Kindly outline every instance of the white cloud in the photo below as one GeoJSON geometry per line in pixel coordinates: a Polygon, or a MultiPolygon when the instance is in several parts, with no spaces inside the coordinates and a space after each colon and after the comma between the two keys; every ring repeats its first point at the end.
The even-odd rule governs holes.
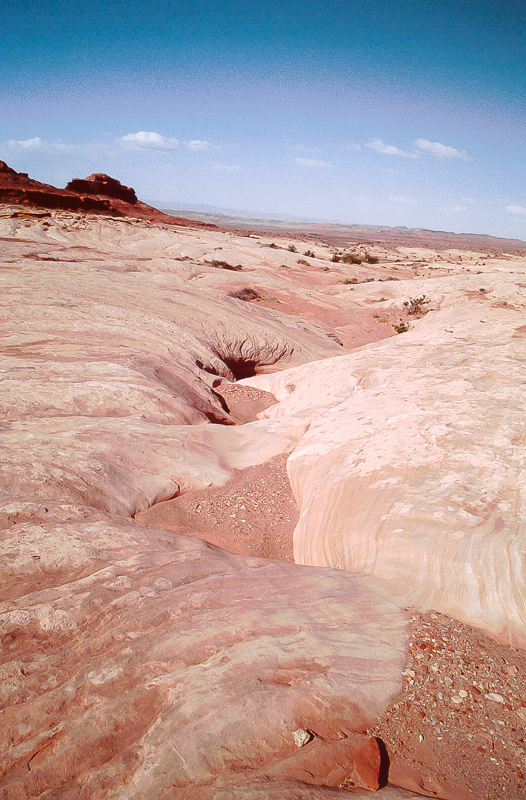
{"type": "Polygon", "coordinates": [[[441,160],[450,160],[459,159],[467,161],[471,161],[472,160],[465,151],[460,151],[450,146],[445,145],[440,142],[433,142],[423,138],[419,138],[414,143],[420,152],[432,155],[441,160]]]}
{"type": "Polygon", "coordinates": [[[135,133],[130,133],[118,138],[118,141],[125,145],[136,148],[159,149],[175,149],[179,147],[179,142],[176,138],[166,137],[154,131],[140,131],[135,133]]]}
{"type": "Polygon", "coordinates": [[[219,145],[214,145],[208,141],[195,139],[183,144],[186,148],[195,151],[209,151],[219,149],[219,145]]]}
{"type": "Polygon", "coordinates": [[[294,160],[297,165],[303,167],[310,169],[323,169],[332,168],[333,165],[329,162],[314,159],[302,158],[295,158],[294,160]]]}
{"type": "Polygon", "coordinates": [[[390,155],[414,159],[419,158],[418,154],[414,152],[407,152],[402,150],[396,146],[385,144],[381,139],[377,138],[367,143],[366,146],[379,154],[390,155]]]}
{"type": "Polygon", "coordinates": [[[216,164],[212,166],[213,171],[214,170],[227,173],[237,173],[242,171],[242,167],[235,165],[216,164]]]}
{"type": "Polygon", "coordinates": [[[33,138],[25,140],[16,140],[12,139],[7,142],[7,145],[12,148],[19,148],[23,149],[36,150],[41,149],[43,142],[39,136],[33,138]]]}
{"type": "Polygon", "coordinates": [[[509,205],[505,207],[505,210],[515,215],[522,216],[526,216],[526,207],[521,206],[517,205],[509,205]]]}

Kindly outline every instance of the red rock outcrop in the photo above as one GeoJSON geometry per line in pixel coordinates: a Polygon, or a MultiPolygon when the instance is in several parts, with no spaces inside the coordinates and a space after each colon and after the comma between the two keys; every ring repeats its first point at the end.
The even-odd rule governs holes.
{"type": "Polygon", "coordinates": [[[122,200],[133,205],[137,203],[138,199],[133,188],[124,186],[117,180],[103,173],[96,173],[89,176],[85,179],[74,179],[67,184],[65,188],[78,194],[101,195],[116,199],[122,200]]]}
{"type": "Polygon", "coordinates": [[[101,173],[96,173],[85,179],[73,179],[64,190],[29,178],[27,173],[19,173],[0,160],[0,205],[12,205],[20,208],[58,210],[123,217],[132,217],[161,222],[171,225],[209,229],[216,229],[214,224],[173,217],[137,200],[135,192],[132,188],[121,185],[119,181],[101,173]]]}
{"type": "MultiPolygon", "coordinates": [[[[473,253],[459,268],[426,261],[426,275],[417,279],[401,250],[374,268],[332,262],[330,249],[312,241],[299,264],[296,251],[250,237],[69,212],[17,210],[15,219],[4,206],[0,215],[0,275],[5,319],[0,330],[2,436],[0,484],[5,494],[0,510],[0,663],[2,800],[282,800],[338,797],[353,784],[373,788],[382,783],[382,745],[366,732],[399,684],[405,633],[397,603],[436,607],[519,642],[525,629],[521,519],[523,415],[524,262],[485,264],[473,253]],[[189,489],[225,484],[232,470],[263,463],[289,453],[289,473],[299,508],[295,557],[318,563],[308,568],[239,556],[129,518],[139,510],[189,489]],[[217,391],[219,382],[254,373],[248,380],[272,391],[279,402],[255,422],[233,427],[233,417],[217,391]],[[425,293],[432,301],[429,315],[410,321],[410,332],[377,345],[379,317],[404,314],[404,302],[425,293]],[[345,356],[335,340],[356,317],[368,323],[361,349],[345,356]],[[346,573],[342,569],[371,573],[376,581],[346,573]],[[293,367],[273,377],[259,373],[293,367]],[[310,321],[292,316],[300,307],[310,321]]],[[[382,797],[415,797],[387,787],[382,797]]],[[[3,180],[25,180],[6,168],[3,180]]]]}
{"type": "MultiPolygon", "coordinates": [[[[0,203],[19,205],[23,207],[54,209],[95,213],[112,213],[112,207],[108,199],[81,196],[73,192],[58,189],[50,185],[43,184],[28,177],[27,173],[17,173],[4,162],[0,162],[0,203]]],[[[115,215],[120,216],[121,212],[115,208],[115,215]]]]}

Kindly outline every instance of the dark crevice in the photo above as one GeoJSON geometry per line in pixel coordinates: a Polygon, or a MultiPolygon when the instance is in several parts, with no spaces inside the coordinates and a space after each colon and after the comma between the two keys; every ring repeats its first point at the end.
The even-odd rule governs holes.
{"type": "Polygon", "coordinates": [[[200,359],[196,359],[196,366],[201,370],[215,376],[219,376],[219,372],[216,368],[209,364],[205,365],[200,359]]]}
{"type": "Polygon", "coordinates": [[[256,375],[256,373],[259,362],[254,360],[247,360],[240,358],[236,359],[223,357],[223,361],[234,377],[234,380],[241,380],[256,375]]]}
{"type": "Polygon", "coordinates": [[[378,747],[380,755],[380,766],[378,779],[379,783],[379,789],[381,789],[388,785],[388,781],[390,764],[390,760],[387,748],[385,744],[381,738],[375,737],[378,747]]]}
{"type": "Polygon", "coordinates": [[[223,410],[228,414],[230,413],[230,409],[226,401],[223,397],[222,395],[217,392],[212,387],[211,391],[223,410]]]}

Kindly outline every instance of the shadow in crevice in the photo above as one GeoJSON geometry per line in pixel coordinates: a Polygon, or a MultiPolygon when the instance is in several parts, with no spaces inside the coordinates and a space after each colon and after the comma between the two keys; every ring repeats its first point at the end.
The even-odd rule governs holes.
{"type": "Polygon", "coordinates": [[[387,748],[383,740],[379,737],[375,737],[378,747],[380,755],[380,766],[378,779],[379,783],[379,789],[381,789],[388,785],[388,781],[390,764],[390,760],[387,748]]]}

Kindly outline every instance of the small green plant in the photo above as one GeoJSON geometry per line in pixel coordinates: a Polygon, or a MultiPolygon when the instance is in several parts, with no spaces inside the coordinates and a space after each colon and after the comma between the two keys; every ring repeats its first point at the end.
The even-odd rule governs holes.
{"type": "Polygon", "coordinates": [[[293,244],[289,244],[287,249],[289,249],[287,250],[293,253],[296,253],[297,251],[297,249],[295,245],[293,244]]]}
{"type": "Polygon", "coordinates": [[[393,328],[397,334],[400,334],[408,331],[410,327],[408,323],[400,318],[399,323],[393,324],[393,328]]]}
{"type": "Polygon", "coordinates": [[[310,257],[312,258],[316,258],[316,257],[315,253],[311,250],[308,250],[304,252],[304,256],[310,257]]]}
{"type": "Polygon", "coordinates": [[[405,310],[408,315],[415,316],[421,316],[427,313],[428,309],[424,307],[430,303],[430,301],[425,294],[420,297],[414,298],[410,297],[408,301],[404,301],[403,305],[405,310]]]}

